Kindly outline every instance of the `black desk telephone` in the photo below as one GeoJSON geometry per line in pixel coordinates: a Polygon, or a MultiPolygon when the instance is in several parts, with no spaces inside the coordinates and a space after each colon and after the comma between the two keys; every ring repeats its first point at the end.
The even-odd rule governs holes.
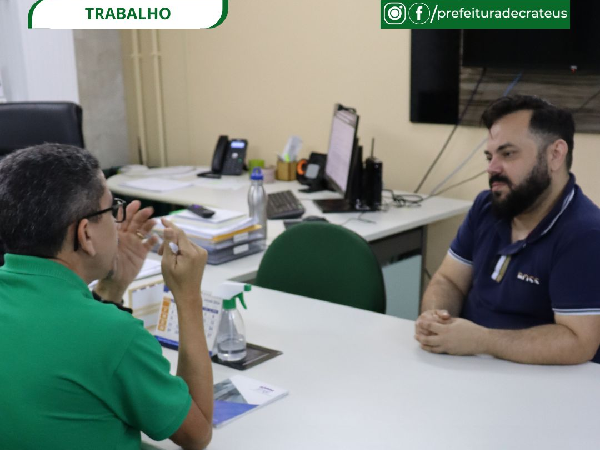
{"type": "Polygon", "coordinates": [[[216,147],[213,156],[210,172],[205,172],[198,174],[199,177],[216,178],[220,178],[220,175],[241,175],[244,167],[244,161],[246,157],[247,147],[247,140],[243,139],[235,139],[229,140],[227,135],[221,135],[218,139],[216,147]]]}

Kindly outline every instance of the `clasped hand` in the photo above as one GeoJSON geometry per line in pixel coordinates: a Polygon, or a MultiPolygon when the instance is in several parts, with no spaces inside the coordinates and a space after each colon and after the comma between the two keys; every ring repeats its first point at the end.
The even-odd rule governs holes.
{"type": "Polygon", "coordinates": [[[444,353],[456,355],[471,355],[484,353],[483,347],[485,328],[475,324],[473,322],[459,318],[452,318],[448,312],[444,310],[429,310],[420,315],[415,324],[415,338],[420,344],[422,349],[432,353],[444,353]]]}

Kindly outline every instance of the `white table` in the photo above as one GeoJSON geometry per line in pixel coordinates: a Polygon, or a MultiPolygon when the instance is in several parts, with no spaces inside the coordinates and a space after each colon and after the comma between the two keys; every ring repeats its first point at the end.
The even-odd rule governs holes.
{"type": "MultiPolygon", "coordinates": [[[[361,216],[368,221],[348,220],[358,218],[360,213],[328,214],[324,216],[332,223],[341,224],[365,238],[370,244],[383,268],[387,286],[388,312],[396,305],[410,305],[411,314],[395,313],[400,316],[414,318],[420,301],[421,268],[425,247],[427,225],[464,213],[470,208],[472,202],[438,197],[425,200],[420,207],[391,208],[387,211],[365,213],[361,216]],[[389,288],[389,279],[395,285],[406,270],[398,255],[420,255],[411,261],[410,276],[402,281],[403,289],[389,288]]],[[[148,200],[180,205],[199,204],[247,212],[248,176],[225,176],[220,180],[199,179],[194,176],[180,179],[196,185],[167,192],[153,192],[125,187],[121,184],[136,177],[117,175],[108,179],[108,188],[116,194],[148,200]]],[[[263,254],[259,253],[218,266],[207,266],[203,289],[211,290],[224,280],[249,281],[254,279],[263,254]]],[[[303,187],[297,181],[287,182],[278,181],[272,184],[265,184],[265,191],[269,193],[291,189],[301,201],[306,210],[306,215],[323,215],[311,200],[325,198],[341,197],[337,194],[329,191],[308,194],[297,191],[303,187]]],[[[267,245],[285,230],[282,220],[269,220],[267,245]]]]}
{"type": "MultiPolygon", "coordinates": [[[[213,363],[215,383],[238,373],[289,389],[290,395],[214,431],[209,450],[321,449],[325,450],[406,449],[440,450],[497,449],[598,449],[597,414],[600,395],[600,365],[591,363],[575,366],[530,366],[502,361],[487,357],[460,357],[430,354],[421,350],[413,339],[414,322],[311,299],[254,287],[247,295],[248,309],[243,312],[249,342],[284,351],[282,355],[242,373],[213,363]]],[[[169,440],[152,444],[163,449],[179,448],[169,440]]],[[[177,353],[166,349],[165,354],[175,367],[177,353]]]]}
{"type": "MultiPolygon", "coordinates": [[[[313,204],[312,200],[326,198],[342,198],[339,194],[329,191],[323,191],[315,193],[302,193],[298,190],[306,187],[295,181],[289,182],[278,181],[264,185],[267,194],[291,189],[301,201],[306,210],[305,216],[313,215],[324,216],[332,223],[340,224],[346,222],[344,226],[356,232],[368,241],[372,241],[436,222],[467,212],[473,202],[439,197],[428,198],[420,207],[392,208],[386,212],[366,212],[362,217],[376,223],[370,223],[353,220],[348,222],[349,218],[357,218],[359,213],[340,213],[323,215],[319,209],[313,204]]],[[[115,175],[107,180],[108,187],[114,193],[147,200],[180,205],[201,204],[205,206],[236,210],[248,212],[247,195],[250,183],[248,176],[223,176],[221,180],[200,179],[196,177],[189,177],[180,180],[203,184],[166,192],[154,192],[124,187],[121,183],[137,178],[124,175],[115,175]],[[216,189],[209,186],[218,186],[219,182],[236,189],[216,189]]],[[[269,243],[284,230],[283,221],[279,220],[268,221],[268,237],[269,243]]]]}

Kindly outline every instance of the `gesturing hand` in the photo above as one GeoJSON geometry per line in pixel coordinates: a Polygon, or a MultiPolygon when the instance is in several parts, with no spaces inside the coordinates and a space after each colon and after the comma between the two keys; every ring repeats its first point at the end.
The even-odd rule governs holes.
{"type": "Polygon", "coordinates": [[[157,238],[153,236],[147,239],[146,238],[156,223],[150,219],[154,209],[148,207],[140,210],[141,203],[136,200],[127,205],[126,220],[118,226],[118,250],[116,264],[113,270],[109,276],[99,281],[96,291],[103,299],[120,303],[124,292],[138,274],[150,250],[157,242],[157,238]]]}
{"type": "Polygon", "coordinates": [[[162,256],[162,271],[164,280],[166,284],[173,293],[175,299],[178,307],[185,307],[200,300],[200,293],[202,277],[208,256],[206,250],[191,242],[187,237],[183,231],[167,220],[163,218],[162,222],[164,226],[164,242],[160,247],[159,252],[162,256]],[[177,244],[179,251],[174,254],[169,245],[171,242],[177,244]]]}

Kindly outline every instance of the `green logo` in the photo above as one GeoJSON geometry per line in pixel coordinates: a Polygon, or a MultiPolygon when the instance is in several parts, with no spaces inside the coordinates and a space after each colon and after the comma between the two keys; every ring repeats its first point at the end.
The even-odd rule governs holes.
{"type": "Polygon", "coordinates": [[[381,28],[386,29],[539,29],[570,29],[570,0],[416,0],[405,0],[401,2],[381,0],[381,28]]]}

